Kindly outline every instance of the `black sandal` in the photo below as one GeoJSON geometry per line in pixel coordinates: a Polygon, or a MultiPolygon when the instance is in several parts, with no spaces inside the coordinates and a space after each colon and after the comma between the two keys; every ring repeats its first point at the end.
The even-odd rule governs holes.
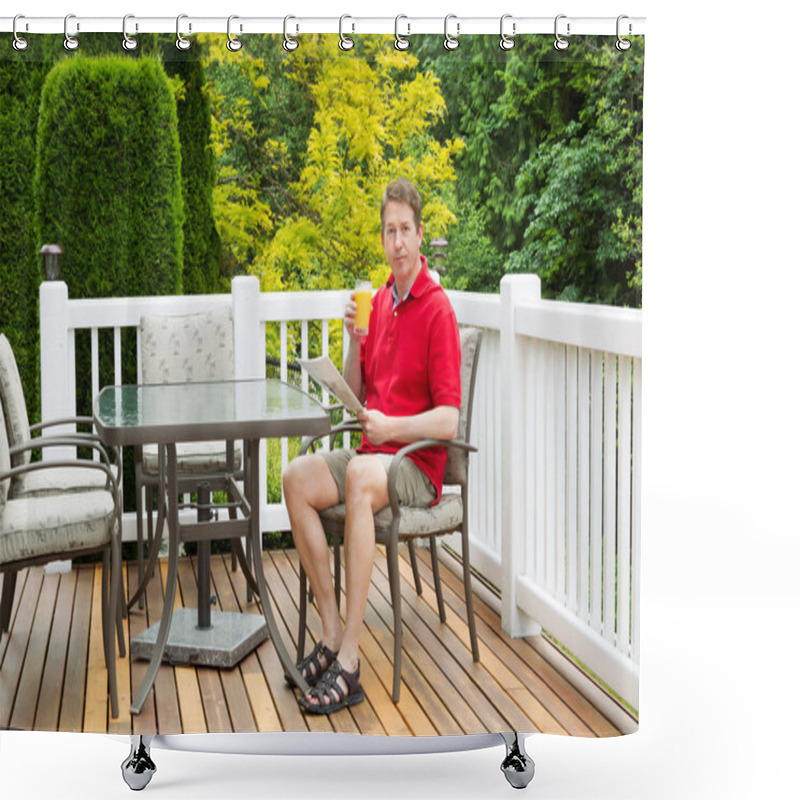
{"type": "Polygon", "coordinates": [[[307,696],[317,699],[316,703],[309,702],[305,696],[300,698],[300,705],[305,713],[330,714],[363,701],[365,696],[359,681],[360,661],[354,672],[349,672],[343,669],[339,661],[335,660],[307,696]],[[337,680],[340,675],[344,679],[348,694],[344,694],[337,680]]]}
{"type": "MultiPolygon", "coordinates": [[[[338,652],[333,652],[322,643],[322,641],[318,641],[311,653],[302,660],[297,666],[297,670],[306,681],[310,687],[315,686],[321,679],[326,671],[336,660],[338,652]],[[325,659],[325,665],[320,661],[321,657],[325,659]]],[[[285,673],[284,677],[288,685],[294,688],[297,688],[296,682],[289,673],[285,673]]]]}

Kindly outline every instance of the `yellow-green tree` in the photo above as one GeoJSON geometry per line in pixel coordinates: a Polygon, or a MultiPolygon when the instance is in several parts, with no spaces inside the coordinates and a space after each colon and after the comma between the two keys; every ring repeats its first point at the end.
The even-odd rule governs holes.
{"type": "Polygon", "coordinates": [[[424,201],[423,220],[426,238],[442,235],[453,220],[454,156],[462,146],[459,141],[437,142],[430,129],[446,112],[437,77],[419,69],[416,57],[392,48],[392,38],[379,36],[358,38],[358,53],[340,51],[337,36],[303,37],[302,56],[292,64],[291,77],[309,88],[314,105],[314,116],[300,178],[290,186],[296,200],[296,211],[275,222],[275,230],[261,258],[253,265],[266,289],[279,274],[282,286],[307,289],[349,287],[356,277],[370,277],[376,287],[389,276],[380,241],[380,202],[385,185],[397,176],[406,176],[416,184],[424,201]]]}

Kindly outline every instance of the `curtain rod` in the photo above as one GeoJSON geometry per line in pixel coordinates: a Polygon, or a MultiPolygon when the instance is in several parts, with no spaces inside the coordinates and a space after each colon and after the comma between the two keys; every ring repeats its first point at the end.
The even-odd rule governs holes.
{"type": "MultiPolygon", "coordinates": [[[[339,17],[304,17],[290,15],[286,17],[202,17],[181,14],[179,18],[127,16],[124,26],[122,17],[90,17],[70,14],[65,17],[40,17],[17,15],[16,34],[67,34],[78,37],[81,33],[115,32],[134,36],[139,33],[179,33],[183,36],[199,33],[225,33],[229,31],[236,36],[251,34],[289,34],[293,36],[311,33],[374,34],[398,34],[405,37],[420,34],[439,34],[452,36],[477,34],[504,34],[508,37],[523,34],[553,34],[556,28],[561,36],[582,35],[634,36],[644,34],[646,18],[642,17],[571,17],[565,14],[554,17],[517,17],[507,14],[495,17],[462,17],[452,14],[447,17],[424,17],[400,15],[396,17],[358,17],[346,15],[339,17]]],[[[15,17],[0,17],[0,32],[13,32],[15,17]]]]}

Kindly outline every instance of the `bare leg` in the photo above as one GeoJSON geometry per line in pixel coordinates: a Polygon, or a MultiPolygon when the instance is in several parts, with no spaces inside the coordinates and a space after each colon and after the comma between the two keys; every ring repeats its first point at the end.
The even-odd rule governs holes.
{"type": "Polygon", "coordinates": [[[283,477],[284,496],[288,511],[294,540],[302,564],[312,588],[323,626],[322,643],[334,652],[338,650],[342,635],[342,630],[329,563],[329,548],[317,511],[335,505],[339,499],[338,488],[324,460],[320,456],[309,455],[299,457],[290,463],[283,477]]]}
{"type": "MultiPolygon", "coordinates": [[[[359,639],[362,628],[373,567],[375,542],[374,513],[388,504],[388,479],[385,467],[379,459],[373,456],[363,455],[354,457],[348,465],[345,488],[347,509],[344,547],[346,594],[346,617],[344,629],[338,648],[338,660],[344,670],[354,672],[358,666],[359,639]]],[[[319,701],[314,697],[307,694],[306,700],[313,704],[319,701]]],[[[331,605],[336,609],[330,577],[331,605]]],[[[339,684],[343,691],[348,691],[343,679],[339,677],[339,684]]]]}

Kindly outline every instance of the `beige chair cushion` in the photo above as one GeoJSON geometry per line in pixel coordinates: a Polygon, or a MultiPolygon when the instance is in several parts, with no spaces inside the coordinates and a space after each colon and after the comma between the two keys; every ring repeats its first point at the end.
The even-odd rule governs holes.
{"type": "MultiPolygon", "coordinates": [[[[178,462],[177,469],[179,473],[187,473],[225,471],[227,462],[226,441],[208,441],[206,442],[190,442],[177,444],[177,452],[178,462]]],[[[143,449],[143,470],[145,474],[158,475],[158,464],[157,445],[145,445],[143,449]]],[[[234,446],[234,471],[240,471],[242,463],[242,454],[241,447],[237,442],[234,446]]]]}
{"type": "MultiPolygon", "coordinates": [[[[22,385],[19,374],[17,364],[10,343],[4,334],[0,334],[0,396],[2,402],[9,443],[15,444],[30,440],[30,428],[22,385]]],[[[14,455],[11,460],[13,466],[20,466],[26,464],[30,461],[30,450],[14,455]]]]}
{"type": "Polygon", "coordinates": [[[197,382],[234,379],[234,348],[232,315],[231,308],[227,306],[209,311],[179,316],[143,316],[140,320],[142,379],[145,384],[184,382],[197,382]]]}
{"type": "Polygon", "coordinates": [[[51,555],[55,558],[66,556],[75,551],[103,546],[109,542],[114,519],[114,504],[112,494],[105,490],[62,495],[7,500],[0,516],[0,565],[25,560],[43,558],[51,555]]]}
{"type": "MultiPolygon", "coordinates": [[[[453,493],[448,493],[443,495],[439,503],[430,508],[405,506],[401,507],[399,538],[415,536],[438,535],[456,530],[461,527],[463,516],[463,508],[461,495],[453,493]]],[[[346,508],[345,504],[340,504],[319,512],[324,523],[332,523],[334,529],[340,531],[344,529],[346,508]]],[[[376,535],[379,540],[389,535],[392,518],[391,506],[387,506],[375,515],[376,535]]]]}
{"type": "MultiPolygon", "coordinates": [[[[39,470],[18,476],[13,485],[12,494],[13,498],[30,497],[39,497],[51,494],[58,494],[66,492],[80,492],[90,490],[102,489],[106,487],[107,477],[106,473],[98,469],[90,469],[78,467],[55,467],[39,470]]],[[[118,477],[117,465],[112,463],[111,468],[113,476],[118,477]]]]}

